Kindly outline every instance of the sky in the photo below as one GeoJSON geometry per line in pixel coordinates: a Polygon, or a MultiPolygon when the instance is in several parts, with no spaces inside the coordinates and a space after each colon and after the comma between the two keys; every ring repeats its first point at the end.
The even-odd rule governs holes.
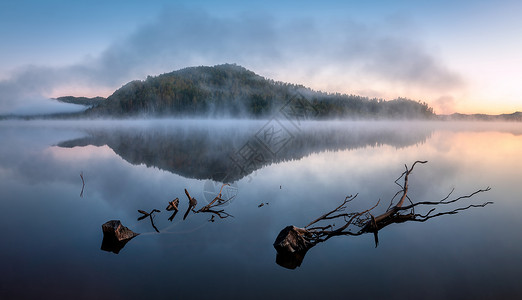
{"type": "Polygon", "coordinates": [[[424,1],[420,0],[376,1],[280,1],[207,1],[203,0],[181,1],[122,1],[2,0],[0,6],[0,114],[57,111],[75,109],[48,99],[65,95],[106,97],[127,82],[192,66],[235,63],[267,78],[306,86],[316,90],[390,99],[405,97],[427,103],[439,114],[459,113],[485,113],[496,114],[522,111],[522,25],[522,2],[505,0],[491,1],[424,1]]]}

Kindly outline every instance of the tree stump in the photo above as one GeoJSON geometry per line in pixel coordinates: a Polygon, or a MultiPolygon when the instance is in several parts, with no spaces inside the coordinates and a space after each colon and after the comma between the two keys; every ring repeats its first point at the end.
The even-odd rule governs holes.
{"type": "Polygon", "coordinates": [[[112,220],[107,222],[102,225],[103,237],[101,248],[101,250],[112,252],[118,254],[123,247],[124,247],[126,243],[139,234],[134,232],[121,224],[120,220],[112,220]]]}
{"type": "Polygon", "coordinates": [[[305,237],[308,232],[306,229],[300,228],[293,226],[287,226],[280,232],[275,241],[273,245],[278,253],[292,253],[296,252],[305,251],[309,249],[315,245],[312,243],[305,237]]]}

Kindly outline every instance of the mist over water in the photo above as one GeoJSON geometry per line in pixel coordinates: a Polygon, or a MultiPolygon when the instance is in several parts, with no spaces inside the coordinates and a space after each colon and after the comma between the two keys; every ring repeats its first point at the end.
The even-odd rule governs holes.
{"type": "Polygon", "coordinates": [[[34,116],[54,114],[65,113],[77,113],[86,110],[86,106],[67,103],[62,103],[55,100],[49,99],[41,99],[39,96],[35,99],[28,100],[25,102],[21,103],[11,110],[8,114],[19,116],[34,116]]]}
{"type": "Polygon", "coordinates": [[[424,142],[431,133],[431,129],[423,127],[412,128],[401,122],[302,122],[281,121],[272,119],[259,121],[207,120],[133,121],[124,122],[125,126],[99,126],[82,129],[87,136],[77,139],[61,142],[57,146],[69,148],[88,145],[101,146],[107,145],[126,161],[136,165],[142,164],[155,167],[188,177],[199,179],[213,179],[219,181],[232,182],[247,176],[261,168],[275,163],[303,158],[314,153],[388,145],[400,148],[424,142]]]}
{"type": "Polygon", "coordinates": [[[517,199],[520,194],[522,130],[518,123],[366,122],[292,122],[212,120],[100,120],[96,121],[0,121],[0,209],[6,213],[0,222],[4,231],[0,259],[3,269],[0,291],[2,298],[66,297],[139,299],[153,294],[160,298],[166,295],[177,298],[240,297],[258,298],[289,297],[344,297],[348,295],[369,299],[428,298],[519,298],[522,294],[519,282],[521,266],[517,259],[522,253],[522,245],[517,229],[522,225],[518,213],[522,207],[517,199]],[[382,203],[374,213],[383,213],[397,190],[394,180],[416,160],[428,160],[427,165],[417,166],[411,176],[409,197],[414,201],[434,201],[442,199],[455,187],[455,197],[489,186],[493,189],[449,208],[493,201],[493,205],[419,223],[395,224],[379,232],[380,245],[375,249],[372,236],[334,238],[311,249],[298,269],[288,270],[276,264],[273,242],[280,230],[289,225],[303,226],[338,205],[348,195],[359,194],[348,210],[366,209],[381,199],[382,203]],[[198,208],[208,203],[208,186],[221,186],[225,172],[237,195],[224,209],[234,217],[210,222],[206,214],[190,214],[184,222],[179,215],[170,223],[165,206],[178,196],[183,213],[188,204],[184,189],[198,200],[198,208]],[[102,239],[101,224],[114,219],[141,235],[132,240],[117,254],[100,250],[102,239]],[[138,221],[139,210],[159,209],[154,221],[160,233],[155,231],[147,220],[138,221]],[[408,288],[392,294],[401,279],[408,280],[408,288]],[[238,157],[251,158],[263,153],[263,159],[236,163],[238,157]],[[273,128],[277,140],[266,139],[267,129],[273,128]],[[81,172],[85,180],[84,195],[80,197],[82,187],[81,172]],[[32,289],[23,288],[29,280],[32,289]]]}

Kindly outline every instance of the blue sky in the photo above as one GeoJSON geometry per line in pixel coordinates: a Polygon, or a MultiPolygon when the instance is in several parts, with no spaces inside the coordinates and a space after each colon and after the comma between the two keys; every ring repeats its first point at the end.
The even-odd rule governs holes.
{"type": "Polygon", "coordinates": [[[465,112],[500,113],[522,110],[522,55],[522,5],[515,1],[247,1],[84,1],[53,1],[3,0],[0,4],[0,114],[35,109],[54,109],[46,98],[64,95],[107,96],[127,82],[189,66],[237,63],[263,76],[283,81],[301,84],[320,90],[391,99],[401,96],[427,102],[439,113],[465,112]]]}

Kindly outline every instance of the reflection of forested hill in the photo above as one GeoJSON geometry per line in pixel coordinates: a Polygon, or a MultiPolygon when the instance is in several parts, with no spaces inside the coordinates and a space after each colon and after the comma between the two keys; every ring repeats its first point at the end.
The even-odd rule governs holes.
{"type": "Polygon", "coordinates": [[[236,181],[263,167],[271,164],[289,160],[300,159],[313,153],[324,151],[332,151],[389,145],[396,147],[403,147],[424,142],[432,132],[421,126],[414,126],[410,123],[358,122],[337,123],[331,122],[315,122],[296,124],[288,122],[284,123],[273,120],[265,123],[259,122],[241,122],[237,124],[220,124],[220,122],[205,121],[203,125],[184,125],[180,123],[167,126],[94,129],[87,132],[89,136],[60,143],[59,147],[71,147],[91,145],[107,145],[124,159],[133,164],[143,164],[156,167],[185,177],[201,179],[212,179],[218,181],[236,181]]]}

